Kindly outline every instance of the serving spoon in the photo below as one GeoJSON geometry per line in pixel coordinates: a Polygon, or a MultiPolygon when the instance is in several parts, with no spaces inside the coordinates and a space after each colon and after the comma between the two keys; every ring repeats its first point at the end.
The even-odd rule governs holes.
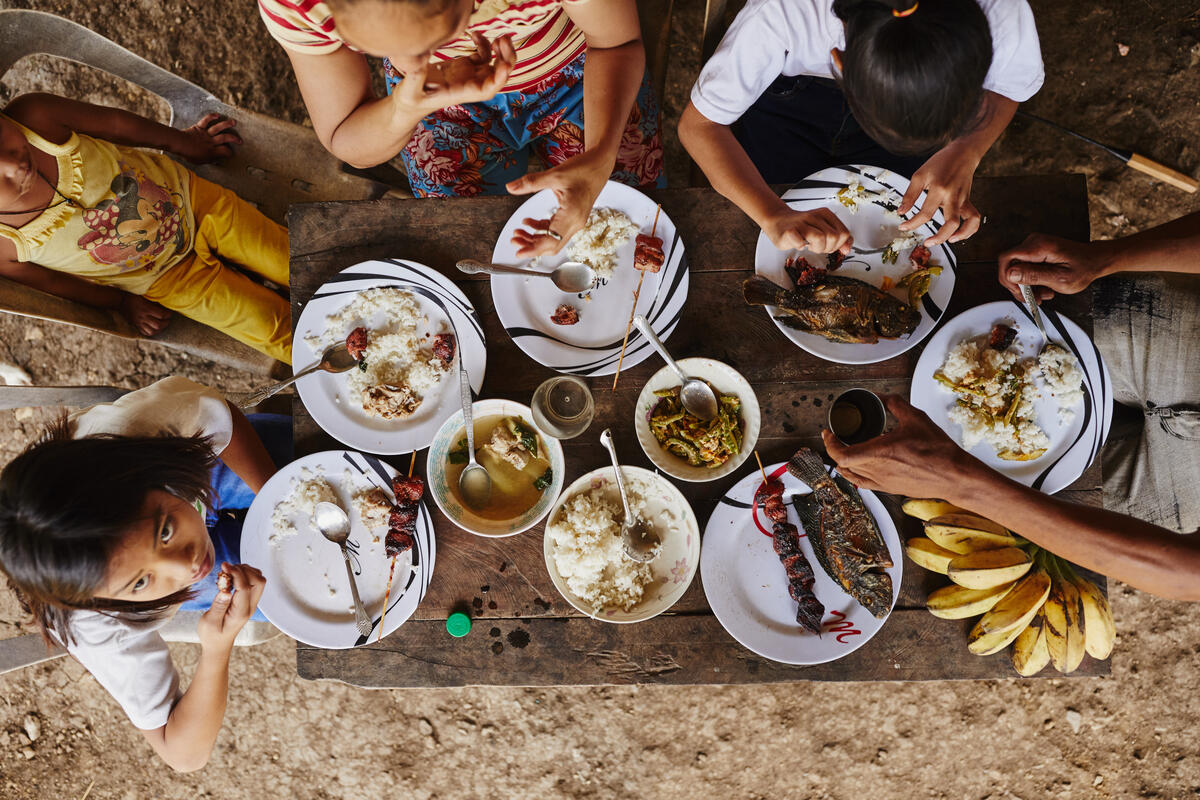
{"type": "Polygon", "coordinates": [[[606,428],[600,436],[601,443],[608,450],[612,463],[617,485],[624,509],[624,519],[621,531],[622,544],[625,555],[632,560],[643,563],[652,560],[658,553],[661,548],[661,541],[658,535],[646,525],[642,519],[633,514],[628,498],[610,429],[606,428]]]}
{"type": "Polygon", "coordinates": [[[323,501],[316,505],[311,519],[312,523],[322,534],[325,538],[339,546],[344,559],[355,608],[356,627],[361,635],[368,636],[374,626],[360,598],[346,544],[350,531],[350,521],[345,511],[336,504],[323,501]]]}
{"type": "Polygon", "coordinates": [[[324,371],[332,373],[338,373],[345,372],[357,365],[358,361],[351,355],[344,341],[326,349],[318,363],[303,370],[288,379],[264,388],[251,395],[241,404],[240,408],[244,410],[254,407],[298,380],[316,371],[324,371]]]}
{"type": "Polygon", "coordinates": [[[638,329],[651,343],[682,382],[680,390],[680,400],[684,409],[701,421],[706,422],[716,418],[718,411],[718,400],[711,386],[699,379],[687,376],[673,359],[653,330],[645,317],[639,314],[634,317],[634,324],[638,329]]]}
{"type": "Polygon", "coordinates": [[[592,288],[596,280],[596,275],[593,268],[581,262],[573,261],[566,261],[550,272],[544,272],[532,269],[493,263],[486,263],[471,259],[457,261],[458,270],[467,274],[513,274],[549,278],[562,291],[570,293],[584,292],[592,288]]]}
{"type": "Polygon", "coordinates": [[[472,403],[472,392],[468,374],[460,362],[460,390],[466,436],[468,443],[468,463],[459,476],[459,487],[461,495],[466,505],[477,510],[485,506],[490,496],[492,481],[486,468],[477,462],[475,454],[472,403]]]}

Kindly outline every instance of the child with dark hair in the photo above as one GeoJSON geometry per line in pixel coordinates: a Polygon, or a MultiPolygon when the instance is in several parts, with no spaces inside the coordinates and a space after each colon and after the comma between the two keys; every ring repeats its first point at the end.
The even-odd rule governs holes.
{"type": "Polygon", "coordinates": [[[0,115],[0,275],[32,287],[89,305],[116,310],[146,337],[166,326],[172,310],[223,332],[279,360],[290,363],[291,332],[288,300],[222,263],[224,258],[285,287],[289,283],[287,231],[230,191],[206,181],[166,155],[139,148],[156,148],[199,164],[226,158],[240,141],[230,121],[211,113],[190,129],[176,130],[128,112],[44,94],[29,94],[14,99],[0,115]]]}
{"type": "Polygon", "coordinates": [[[46,638],[64,646],[118,702],[162,759],[178,771],[197,770],[207,762],[225,714],[230,654],[236,636],[248,621],[263,618],[255,611],[266,582],[258,568],[237,563],[242,529],[237,509],[244,509],[279,464],[291,459],[290,422],[286,417],[260,414],[249,420],[211,389],[174,376],[105,404],[78,411],[62,420],[0,472],[0,568],[46,638]],[[179,677],[160,632],[179,608],[203,612],[197,631],[201,649],[198,666],[187,691],[180,691],[179,677]]]}
{"type": "Polygon", "coordinates": [[[796,182],[821,169],[853,162],[885,167],[912,178],[899,210],[907,214],[923,191],[928,193],[919,212],[900,226],[905,232],[921,226],[941,207],[946,222],[928,244],[965,240],[977,230],[982,218],[969,199],[974,170],[1011,119],[1018,104],[1032,96],[1042,85],[1043,69],[1032,13],[1026,0],[749,0],[700,74],[680,123],[680,139],[716,189],[743,209],[779,249],[808,248],[822,253],[849,249],[849,231],[830,211],[792,212],[767,184],[796,182]]]}

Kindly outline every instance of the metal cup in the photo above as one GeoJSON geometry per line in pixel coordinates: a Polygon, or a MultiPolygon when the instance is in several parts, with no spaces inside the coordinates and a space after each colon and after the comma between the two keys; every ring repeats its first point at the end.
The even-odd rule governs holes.
{"type": "Polygon", "coordinates": [[[885,408],[879,397],[866,389],[854,388],[842,393],[831,404],[827,417],[827,424],[832,433],[846,446],[861,443],[880,435],[884,432],[886,420],[885,408]]]}

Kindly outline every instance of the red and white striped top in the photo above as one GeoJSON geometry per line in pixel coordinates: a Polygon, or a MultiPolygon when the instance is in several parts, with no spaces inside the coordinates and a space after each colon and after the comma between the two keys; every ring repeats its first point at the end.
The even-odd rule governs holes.
{"type": "MultiPolygon", "coordinates": [[[[468,30],[481,33],[491,41],[510,34],[517,53],[517,62],[502,92],[527,90],[565,66],[585,49],[585,36],[565,13],[563,6],[599,0],[474,0],[474,10],[469,19],[468,30]]],[[[260,13],[271,35],[284,47],[297,52],[318,55],[332,52],[347,45],[338,34],[332,13],[324,0],[258,0],[260,13]]],[[[474,46],[469,36],[464,35],[436,51],[430,61],[437,62],[474,53],[474,46]]]]}

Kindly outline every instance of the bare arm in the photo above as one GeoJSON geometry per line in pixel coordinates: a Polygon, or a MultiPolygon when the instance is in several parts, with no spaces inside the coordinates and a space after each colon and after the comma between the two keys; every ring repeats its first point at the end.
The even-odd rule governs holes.
{"type": "Polygon", "coordinates": [[[261,440],[244,414],[230,402],[229,407],[232,415],[233,431],[230,443],[221,454],[220,459],[257,494],[264,484],[276,471],[276,467],[261,440]]]}

